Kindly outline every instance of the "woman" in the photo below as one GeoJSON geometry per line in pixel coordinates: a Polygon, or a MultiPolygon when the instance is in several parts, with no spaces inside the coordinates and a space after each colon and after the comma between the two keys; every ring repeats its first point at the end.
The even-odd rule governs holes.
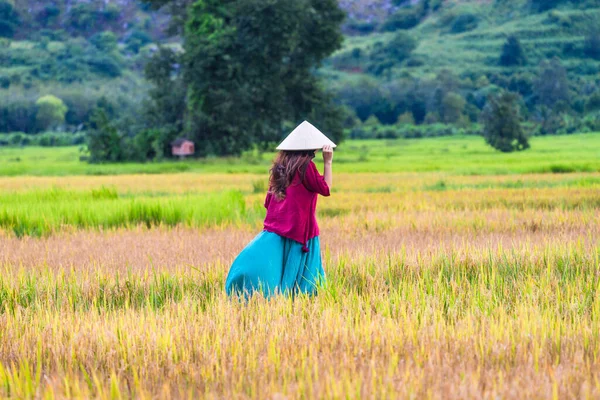
{"type": "Polygon", "coordinates": [[[336,145],[313,126],[306,121],[296,128],[276,149],[280,150],[271,169],[269,186],[264,205],[267,210],[263,231],[250,242],[235,259],[230,269],[225,286],[228,295],[241,294],[248,296],[258,290],[268,297],[276,293],[294,294],[301,293],[314,294],[319,284],[324,282],[325,278],[320,251],[319,230],[315,214],[318,195],[329,196],[332,185],[332,171],[333,149],[336,145]],[[315,150],[323,148],[324,176],[321,176],[312,160],[315,156],[315,150]]]}

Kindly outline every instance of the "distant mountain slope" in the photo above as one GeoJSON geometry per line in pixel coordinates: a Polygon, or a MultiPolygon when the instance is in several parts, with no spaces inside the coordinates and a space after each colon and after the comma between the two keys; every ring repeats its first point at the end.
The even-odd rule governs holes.
{"type": "MultiPolygon", "coordinates": [[[[318,72],[340,102],[363,121],[372,117],[386,124],[395,124],[401,116],[404,122],[421,124],[438,122],[467,125],[476,122],[488,95],[504,88],[520,93],[531,116],[540,120],[556,113],[538,108],[539,95],[535,92],[541,62],[556,57],[568,76],[568,116],[556,124],[566,131],[577,129],[569,125],[572,115],[580,117],[595,107],[594,92],[600,93],[600,32],[600,0],[339,0],[340,6],[349,14],[343,28],[347,36],[342,48],[330,57],[318,72]],[[526,62],[509,66],[500,66],[500,56],[509,35],[520,42],[526,62]],[[444,101],[461,108],[453,118],[445,116],[444,101]]],[[[119,112],[135,115],[147,93],[147,83],[143,78],[144,65],[159,42],[179,47],[178,38],[168,38],[165,32],[170,20],[166,13],[151,11],[137,0],[0,0],[0,4],[9,4],[19,15],[4,24],[4,29],[14,29],[13,35],[2,39],[3,15],[0,7],[0,110],[9,109],[20,118],[11,129],[28,131],[37,129],[20,125],[35,108],[35,101],[41,94],[53,94],[64,100],[69,108],[67,123],[76,127],[88,121],[90,109],[107,97],[119,112]]]]}
{"type": "MultiPolygon", "coordinates": [[[[492,1],[468,1],[445,2],[441,9],[431,13],[416,27],[403,31],[416,39],[418,44],[410,59],[397,64],[393,69],[392,75],[409,73],[420,75],[434,73],[442,68],[451,68],[457,73],[474,72],[481,74],[507,71],[497,64],[503,44],[509,35],[519,38],[530,62],[522,70],[534,69],[540,61],[555,56],[561,57],[571,71],[592,74],[597,73],[600,65],[597,61],[581,56],[586,34],[600,26],[600,7],[580,9],[569,4],[549,12],[540,13],[532,12],[527,1],[521,0],[510,1],[503,5],[491,5],[492,1]],[[464,32],[451,33],[453,23],[462,15],[472,16],[476,22],[475,27],[464,32]]],[[[396,33],[379,31],[367,35],[348,37],[342,50],[335,55],[333,59],[343,59],[359,49],[364,56],[378,43],[387,43],[396,33]]],[[[344,62],[338,63],[339,70],[345,70],[344,62]]],[[[362,70],[354,65],[352,69],[356,72],[362,70]]]]}

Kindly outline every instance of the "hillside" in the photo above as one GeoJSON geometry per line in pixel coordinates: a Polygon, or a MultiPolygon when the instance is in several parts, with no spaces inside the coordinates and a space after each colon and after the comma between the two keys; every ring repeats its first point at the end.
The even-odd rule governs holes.
{"type": "MultiPolygon", "coordinates": [[[[349,25],[362,27],[364,34],[349,33],[342,49],[335,53],[321,72],[341,101],[363,121],[375,117],[370,125],[385,124],[441,123],[465,126],[477,122],[488,95],[504,89],[516,92],[522,97],[524,116],[537,126],[531,133],[570,133],[575,131],[600,129],[597,112],[600,95],[600,1],[555,1],[541,2],[532,0],[496,1],[457,0],[453,1],[422,1],[398,8],[382,21],[348,21],[349,25]],[[518,44],[521,58],[515,62],[502,60],[502,55],[509,38],[518,44]]],[[[364,127],[355,131],[355,137],[398,134],[364,127]]],[[[408,135],[438,134],[428,129],[416,132],[396,127],[408,135]]]]}
{"type": "MultiPolygon", "coordinates": [[[[347,36],[344,45],[318,71],[339,102],[347,107],[346,127],[357,137],[422,135],[423,131],[409,133],[400,125],[445,124],[465,128],[476,122],[489,94],[505,88],[522,95],[526,117],[533,123],[547,123],[544,132],[568,133],[577,130],[593,130],[597,119],[588,117],[596,108],[596,97],[600,99],[600,35],[596,30],[600,20],[600,1],[481,0],[361,1],[339,0],[348,16],[343,29],[347,36]],[[563,67],[566,73],[565,90],[558,96],[570,105],[558,114],[560,118],[547,121],[555,102],[543,99],[543,89],[536,80],[547,68],[549,77],[561,76],[563,67]],[[513,65],[501,65],[500,56],[508,37],[516,37],[524,54],[523,60],[513,65]],[[546,68],[540,63],[558,57],[558,62],[546,68]],[[381,124],[394,126],[394,130],[382,131],[381,124]]],[[[153,11],[132,0],[60,0],[49,4],[31,0],[0,0],[0,114],[0,132],[20,131],[29,133],[43,130],[35,120],[35,103],[41,95],[51,94],[63,100],[69,110],[63,128],[79,130],[88,122],[91,110],[100,102],[109,103],[117,117],[137,118],[149,87],[143,77],[143,68],[159,42],[179,46],[178,39],[165,34],[170,21],[167,13],[153,11]]],[[[440,129],[434,134],[447,134],[455,130],[440,129]]]]}
{"type": "MultiPolygon", "coordinates": [[[[534,70],[541,60],[557,56],[563,60],[570,72],[581,72],[585,75],[592,75],[598,72],[600,60],[589,59],[582,54],[586,35],[600,24],[600,1],[596,7],[584,6],[576,7],[569,3],[547,12],[534,12],[528,0],[518,0],[509,2],[464,0],[444,3],[439,9],[432,11],[415,27],[404,30],[417,40],[418,44],[412,55],[411,60],[394,66],[392,77],[407,73],[419,75],[434,73],[443,68],[451,68],[458,74],[476,75],[507,72],[506,68],[498,67],[498,61],[503,44],[508,36],[513,35],[519,38],[527,55],[528,63],[518,71],[534,70]],[[453,32],[453,27],[457,25],[457,20],[466,16],[474,21],[462,31],[453,32]]],[[[334,62],[345,57],[349,58],[358,48],[362,53],[370,51],[377,43],[387,43],[395,33],[377,31],[366,35],[348,35],[344,48],[331,58],[334,62]]]]}

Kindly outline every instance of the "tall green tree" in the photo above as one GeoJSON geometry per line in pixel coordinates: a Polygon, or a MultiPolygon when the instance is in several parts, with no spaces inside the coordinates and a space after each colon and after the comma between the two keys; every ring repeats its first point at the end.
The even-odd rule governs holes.
{"type": "Polygon", "coordinates": [[[585,39],[584,46],[584,54],[588,57],[598,60],[600,60],[600,30],[596,29],[588,34],[585,39]]]}
{"type": "Polygon", "coordinates": [[[145,76],[154,86],[149,92],[151,101],[145,107],[145,118],[151,130],[140,132],[141,138],[136,143],[148,143],[157,158],[169,157],[171,148],[170,143],[182,132],[186,111],[186,89],[180,71],[181,56],[171,49],[164,47],[160,47],[158,52],[150,59],[145,68],[145,76]]]}
{"type": "Polygon", "coordinates": [[[186,125],[187,135],[195,140],[199,154],[237,154],[257,143],[264,145],[281,140],[283,123],[288,121],[298,122],[309,115],[318,119],[312,121],[338,141],[341,136],[341,112],[338,120],[331,117],[337,114],[330,99],[323,89],[314,71],[324,58],[340,47],[343,38],[339,27],[345,17],[336,0],[198,0],[189,8],[184,37],[183,77],[187,90],[187,110],[186,125]]]}
{"type": "Polygon", "coordinates": [[[0,0],[0,37],[12,37],[15,33],[20,24],[20,16],[11,4],[5,1],[0,0]]]}
{"type": "Polygon", "coordinates": [[[125,137],[109,119],[109,115],[105,109],[99,107],[94,110],[88,125],[87,147],[90,153],[90,162],[94,163],[109,162],[122,162],[129,158],[126,152],[125,137]]]}
{"type": "Polygon", "coordinates": [[[505,66],[520,66],[525,65],[527,61],[526,57],[519,40],[514,36],[512,35],[507,38],[507,40],[503,46],[502,53],[500,59],[500,65],[505,66]]]}
{"type": "Polygon", "coordinates": [[[521,151],[530,148],[528,140],[521,126],[521,116],[519,110],[519,96],[511,92],[504,92],[496,96],[490,96],[481,116],[484,129],[483,131],[486,142],[491,146],[500,151],[505,152],[521,151]]]}
{"type": "Polygon", "coordinates": [[[571,96],[568,75],[566,69],[558,58],[554,58],[551,60],[545,60],[539,64],[538,78],[534,83],[534,94],[537,98],[539,105],[546,106],[561,111],[566,107],[568,108],[571,96]]]}

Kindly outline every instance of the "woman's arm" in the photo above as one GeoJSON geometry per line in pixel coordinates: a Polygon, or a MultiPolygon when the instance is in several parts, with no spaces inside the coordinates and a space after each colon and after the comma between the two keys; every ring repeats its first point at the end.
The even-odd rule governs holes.
{"type": "Polygon", "coordinates": [[[324,171],[324,179],[331,190],[332,187],[332,172],[333,152],[333,148],[330,146],[324,146],[323,149],[324,171]]]}

